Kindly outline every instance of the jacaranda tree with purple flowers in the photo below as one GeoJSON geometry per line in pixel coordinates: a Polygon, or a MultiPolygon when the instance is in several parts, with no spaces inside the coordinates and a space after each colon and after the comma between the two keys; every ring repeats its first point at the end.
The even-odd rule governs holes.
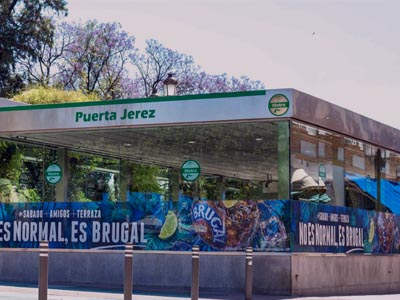
{"type": "Polygon", "coordinates": [[[254,90],[264,88],[264,85],[259,81],[254,81],[244,76],[239,78],[233,77],[229,77],[225,74],[214,75],[210,75],[201,70],[200,66],[196,65],[192,56],[186,55],[165,47],[160,43],[152,39],[146,41],[146,48],[143,54],[139,53],[134,53],[131,57],[132,62],[136,68],[136,78],[140,79],[136,87],[139,88],[141,94],[146,97],[160,92],[163,88],[163,82],[167,77],[169,73],[173,73],[179,82],[178,89],[178,94],[182,95],[223,92],[254,90]]]}
{"type": "Polygon", "coordinates": [[[119,23],[100,23],[94,19],[85,23],[63,23],[58,26],[54,36],[54,42],[36,45],[36,60],[20,60],[19,66],[24,71],[28,84],[46,87],[55,87],[66,90],[79,91],[87,95],[97,94],[96,98],[105,99],[148,97],[152,95],[162,95],[163,83],[169,73],[173,73],[179,82],[178,89],[178,94],[182,95],[253,90],[265,88],[261,82],[251,80],[245,76],[238,78],[225,74],[211,75],[202,70],[194,61],[192,56],[180,53],[164,46],[154,39],[147,40],[144,51],[140,51],[134,46],[135,38],[124,31],[119,23]]]}
{"type": "Polygon", "coordinates": [[[134,37],[129,35],[121,29],[120,23],[100,23],[94,20],[91,20],[82,25],[77,23],[69,24],[62,24],[64,40],[66,35],[71,38],[72,42],[65,46],[63,55],[58,63],[59,73],[57,77],[57,84],[67,90],[80,90],[87,94],[98,93],[101,99],[114,99],[119,97],[121,93],[121,86],[127,76],[127,64],[129,60],[129,54],[134,51],[134,37]]]}

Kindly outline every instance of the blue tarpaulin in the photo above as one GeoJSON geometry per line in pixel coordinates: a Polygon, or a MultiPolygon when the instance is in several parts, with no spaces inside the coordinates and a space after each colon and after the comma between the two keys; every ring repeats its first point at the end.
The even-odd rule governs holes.
{"type": "MultiPolygon", "coordinates": [[[[391,210],[394,214],[400,214],[400,183],[390,181],[385,179],[381,179],[381,203],[391,210]]],[[[346,173],[345,175],[346,179],[350,181],[355,183],[362,191],[368,194],[375,199],[377,199],[377,183],[376,179],[346,173]]]]}

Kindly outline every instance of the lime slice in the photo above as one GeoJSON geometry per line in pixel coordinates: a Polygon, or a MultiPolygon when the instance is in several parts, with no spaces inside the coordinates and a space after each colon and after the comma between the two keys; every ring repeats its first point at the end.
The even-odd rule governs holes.
{"type": "Polygon", "coordinates": [[[231,208],[239,201],[237,200],[223,200],[223,203],[226,208],[231,208]]]}
{"type": "Polygon", "coordinates": [[[165,221],[161,229],[160,233],[158,237],[161,239],[166,239],[172,236],[175,232],[177,228],[178,222],[177,217],[172,211],[168,211],[165,221]]]}
{"type": "Polygon", "coordinates": [[[368,238],[369,243],[371,243],[373,241],[375,232],[375,225],[373,219],[370,220],[369,236],[369,240],[368,238]]]}

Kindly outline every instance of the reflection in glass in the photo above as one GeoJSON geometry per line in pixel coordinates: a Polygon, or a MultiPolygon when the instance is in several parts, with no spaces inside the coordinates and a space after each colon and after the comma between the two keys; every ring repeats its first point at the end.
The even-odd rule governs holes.
{"type": "Polygon", "coordinates": [[[49,165],[58,163],[59,156],[59,151],[54,148],[49,148],[10,141],[0,140],[0,159],[1,163],[0,170],[0,202],[27,202],[50,201],[56,201],[57,194],[56,191],[56,184],[51,183],[45,179],[44,171],[49,165]]]}
{"type": "Polygon", "coordinates": [[[354,139],[345,138],[345,176],[346,198],[346,206],[368,209],[375,209],[378,197],[378,190],[375,168],[375,157],[377,153],[377,148],[354,139]]]}
{"type": "Polygon", "coordinates": [[[291,165],[292,169],[291,176],[291,198],[295,200],[302,200],[323,203],[328,203],[332,205],[339,205],[341,199],[341,195],[335,191],[340,185],[340,175],[337,171],[337,160],[334,159],[334,152],[335,148],[334,143],[333,134],[302,123],[292,122],[291,131],[291,165]]]}
{"type": "Polygon", "coordinates": [[[70,151],[68,153],[68,170],[69,174],[68,183],[68,201],[76,201],[80,202],[84,201],[99,201],[108,200],[115,201],[119,199],[119,178],[120,174],[119,167],[119,160],[76,152],[70,151]]]}
{"type": "Polygon", "coordinates": [[[126,201],[132,192],[149,193],[156,193],[163,199],[177,203],[180,196],[188,196],[194,199],[221,200],[248,200],[277,199],[279,195],[287,197],[288,187],[279,186],[279,182],[286,185],[288,176],[288,122],[278,122],[228,123],[179,126],[168,126],[144,128],[125,128],[85,131],[37,133],[26,133],[1,142],[0,154],[4,158],[1,162],[0,182],[3,187],[2,201],[18,201],[15,196],[10,196],[15,190],[21,200],[23,190],[29,191],[29,201],[126,201]],[[193,182],[184,180],[181,175],[181,166],[187,160],[195,160],[201,165],[201,173],[199,178],[193,182]],[[62,181],[52,184],[45,180],[45,169],[52,164],[57,164],[61,169],[62,181]],[[281,151],[278,155],[278,139],[281,151]]]}
{"type": "Polygon", "coordinates": [[[381,194],[381,200],[382,210],[391,212],[396,214],[400,214],[400,155],[392,151],[386,150],[388,151],[382,151],[382,159],[381,163],[382,167],[381,172],[380,188],[381,194]]]}

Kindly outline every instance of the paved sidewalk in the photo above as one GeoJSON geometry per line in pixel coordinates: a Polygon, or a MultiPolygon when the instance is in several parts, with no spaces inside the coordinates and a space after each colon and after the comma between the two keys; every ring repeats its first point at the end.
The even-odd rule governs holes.
{"type": "MultiPolygon", "coordinates": [[[[122,290],[120,293],[114,292],[94,291],[79,289],[63,288],[50,288],[48,294],[48,300],[123,300],[122,290]]],[[[321,297],[303,297],[275,296],[254,295],[252,300],[284,300],[288,299],[295,300],[376,300],[400,300],[400,294],[391,294],[393,295],[343,296],[321,297]]],[[[18,285],[12,285],[0,282],[0,300],[38,300],[38,291],[37,287],[18,285]]],[[[190,300],[190,296],[180,295],[153,294],[141,293],[139,294],[133,294],[132,300],[190,300]]],[[[244,294],[226,295],[208,295],[203,298],[200,292],[200,300],[244,300],[244,294]]]]}

